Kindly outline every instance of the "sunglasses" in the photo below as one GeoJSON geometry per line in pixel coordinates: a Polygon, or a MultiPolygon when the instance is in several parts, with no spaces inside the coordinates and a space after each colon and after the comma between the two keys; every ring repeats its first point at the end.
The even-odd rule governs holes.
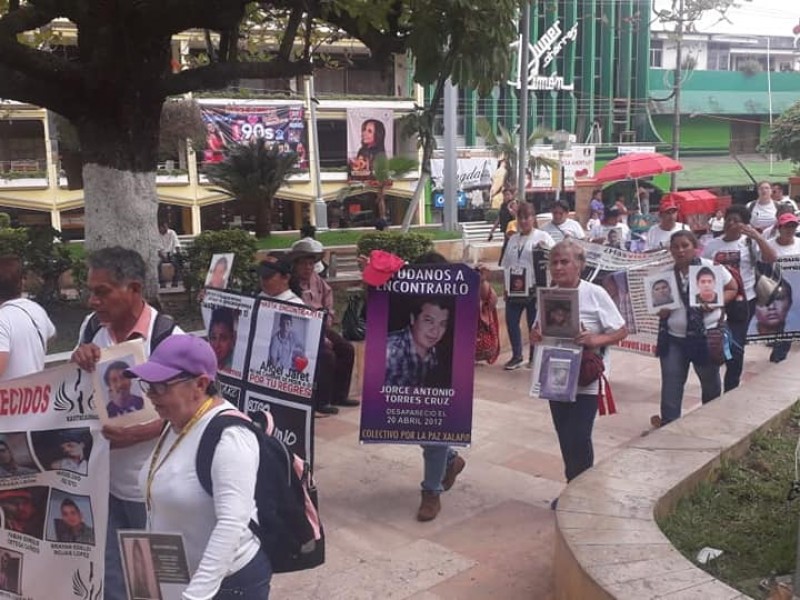
{"type": "Polygon", "coordinates": [[[187,373],[181,376],[177,379],[165,382],[148,382],[140,379],[140,384],[143,391],[149,396],[156,395],[158,396],[166,394],[170,387],[180,383],[190,381],[200,376],[192,375],[187,373]]]}

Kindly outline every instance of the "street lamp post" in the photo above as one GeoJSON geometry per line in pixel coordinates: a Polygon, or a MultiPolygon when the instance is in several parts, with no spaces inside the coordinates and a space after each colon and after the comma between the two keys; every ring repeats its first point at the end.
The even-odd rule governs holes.
{"type": "Polygon", "coordinates": [[[553,142],[552,144],[553,148],[558,151],[558,184],[555,191],[555,200],[559,201],[561,197],[561,193],[564,187],[564,178],[563,155],[564,152],[571,149],[570,133],[564,130],[559,130],[554,133],[552,138],[553,142]]]}

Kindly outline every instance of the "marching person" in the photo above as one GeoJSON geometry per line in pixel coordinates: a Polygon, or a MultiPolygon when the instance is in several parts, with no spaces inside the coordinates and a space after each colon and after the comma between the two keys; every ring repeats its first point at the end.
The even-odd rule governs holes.
{"type": "MultiPolygon", "coordinates": [[[[795,214],[787,213],[779,216],[776,226],[777,232],[777,237],[770,239],[768,243],[774,249],[778,259],[785,257],[796,257],[800,256],[800,240],[796,236],[797,231],[800,220],[795,214]]],[[[781,362],[787,358],[791,345],[791,341],[778,341],[773,344],[770,356],[770,361],[776,363],[781,362]]]]}
{"type": "Polygon", "coordinates": [[[561,241],[566,237],[572,237],[578,239],[584,239],[586,235],[580,224],[575,220],[568,218],[569,211],[569,207],[564,201],[556,200],[551,209],[552,219],[541,229],[552,237],[555,242],[561,241]]]}
{"type": "Polygon", "coordinates": [[[653,226],[648,230],[646,238],[646,250],[653,251],[670,247],[670,241],[673,234],[678,231],[689,230],[689,227],[685,224],[677,221],[679,207],[677,203],[670,198],[666,198],[661,201],[659,208],[659,223],[653,226]]]}
{"type": "MultiPolygon", "coordinates": [[[[512,358],[504,364],[504,370],[514,370],[520,368],[523,363],[522,339],[520,321],[523,311],[525,311],[529,330],[534,321],[536,309],[536,298],[534,268],[534,252],[538,247],[551,248],[555,242],[549,234],[540,230],[534,230],[534,212],[530,203],[525,202],[518,208],[517,215],[518,231],[509,239],[507,249],[500,264],[507,273],[506,281],[515,273],[524,279],[530,286],[524,296],[510,296],[507,289],[504,294],[506,302],[506,325],[512,348],[512,358]]],[[[531,347],[529,363],[532,359],[533,351],[531,347]]]]}
{"type": "MultiPolygon", "coordinates": [[[[663,309],[658,313],[660,322],[657,350],[661,371],[661,401],[660,416],[651,418],[651,424],[657,427],[665,425],[679,418],[681,414],[684,389],[690,366],[694,368],[701,385],[701,397],[704,405],[721,395],[720,367],[709,359],[706,332],[719,326],[724,319],[724,309],[705,306],[691,307],[689,300],[689,265],[699,265],[710,270],[713,264],[709,259],[696,257],[698,242],[696,236],[691,231],[678,231],[671,236],[669,249],[674,261],[674,269],[679,289],[682,307],[673,309],[663,309]]],[[[723,268],[724,301],[729,303],[736,295],[738,287],[730,272],[723,268]]]]}
{"type": "MultiPolygon", "coordinates": [[[[627,336],[627,329],[623,318],[610,296],[601,286],[583,280],[579,277],[586,264],[586,260],[583,248],[571,239],[566,239],[554,246],[550,252],[549,261],[553,287],[577,289],[580,321],[582,330],[573,342],[605,360],[608,346],[616,344],[627,336]]],[[[593,422],[598,411],[599,379],[578,388],[576,400],[572,402],[549,401],[551,415],[556,431],[565,467],[565,477],[569,482],[593,465],[594,457],[592,439],[593,422]]],[[[538,315],[537,321],[531,332],[533,343],[539,343],[543,340],[538,315]]],[[[558,501],[554,501],[550,507],[555,508],[558,501]]]]}
{"type": "Polygon", "coordinates": [[[500,262],[502,261],[508,241],[508,237],[506,234],[508,226],[515,218],[515,212],[512,208],[515,202],[515,197],[516,189],[510,186],[504,186],[502,193],[502,203],[499,208],[498,215],[488,235],[487,241],[492,242],[495,230],[499,227],[503,237],[503,245],[501,249],[500,262]]]}
{"type": "Polygon", "coordinates": [[[43,371],[48,341],[56,335],[56,329],[46,312],[39,304],[22,297],[23,274],[21,260],[16,256],[9,255],[0,257],[0,325],[0,382],[43,371]]]}
{"type": "Polygon", "coordinates": [[[217,359],[208,342],[190,335],[173,335],[157,347],[147,361],[126,371],[126,376],[139,378],[160,417],[168,423],[139,474],[139,484],[146,497],[148,529],[152,532],[176,532],[183,536],[191,578],[182,596],[184,600],[217,599],[266,600],[269,595],[272,568],[266,552],[262,552],[259,540],[249,527],[250,521],[257,518],[255,491],[260,449],[255,433],[243,427],[225,427],[215,449],[210,471],[213,497],[206,492],[198,479],[196,461],[202,435],[214,416],[224,411],[235,411],[235,406],[220,397],[214,381],[217,371],[217,359]]]}
{"type": "Polygon", "coordinates": [[[775,224],[777,217],[776,215],[778,204],[772,197],[772,186],[770,182],[766,181],[760,181],[757,188],[758,194],[757,199],[747,204],[747,209],[750,213],[750,223],[758,232],[762,232],[767,228],[775,224]]]}
{"type": "MultiPolygon", "coordinates": [[[[87,257],[88,268],[87,286],[89,293],[88,305],[93,311],[81,325],[78,344],[70,360],[86,371],[93,372],[100,358],[100,350],[133,339],[143,339],[146,357],[170,333],[182,333],[171,318],[162,315],[142,297],[146,268],[143,258],[136,251],[117,246],[98,250],[87,257]]],[[[127,596],[118,546],[117,531],[121,529],[143,529],[147,523],[144,499],[138,483],[138,474],[151,451],[162,428],[160,419],[149,423],[124,427],[107,425],[103,427],[103,435],[111,442],[111,456],[109,510],[105,556],[106,561],[104,595],[105,600],[125,600],[127,596]]]]}

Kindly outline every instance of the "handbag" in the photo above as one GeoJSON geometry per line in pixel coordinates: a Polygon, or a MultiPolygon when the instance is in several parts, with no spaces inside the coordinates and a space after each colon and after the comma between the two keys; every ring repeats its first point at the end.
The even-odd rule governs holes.
{"type": "Polygon", "coordinates": [[[714,365],[720,366],[726,362],[726,356],[725,348],[727,341],[728,331],[726,326],[720,325],[721,326],[706,330],[706,339],[709,361],[714,365]]]}
{"type": "Polygon", "coordinates": [[[616,413],[616,407],[610,385],[607,378],[604,373],[605,368],[603,359],[601,355],[589,349],[584,348],[581,355],[581,362],[578,380],[578,385],[582,387],[589,385],[595,381],[599,380],[598,399],[598,410],[601,416],[608,414],[610,415],[616,413]]]}
{"type": "Polygon", "coordinates": [[[364,314],[364,300],[363,293],[359,292],[348,297],[347,305],[343,314],[341,323],[342,331],[342,335],[346,340],[353,341],[362,341],[365,339],[366,327],[366,320],[364,314]]]}

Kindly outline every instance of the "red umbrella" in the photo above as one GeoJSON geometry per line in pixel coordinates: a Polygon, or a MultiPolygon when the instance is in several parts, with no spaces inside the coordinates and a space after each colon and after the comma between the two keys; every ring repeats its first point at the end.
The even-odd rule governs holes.
{"type": "Polygon", "coordinates": [[[631,153],[614,159],[601,168],[594,178],[599,183],[630,179],[638,179],[643,177],[679,171],[683,169],[682,165],[673,159],[658,153],[631,153]]]}

